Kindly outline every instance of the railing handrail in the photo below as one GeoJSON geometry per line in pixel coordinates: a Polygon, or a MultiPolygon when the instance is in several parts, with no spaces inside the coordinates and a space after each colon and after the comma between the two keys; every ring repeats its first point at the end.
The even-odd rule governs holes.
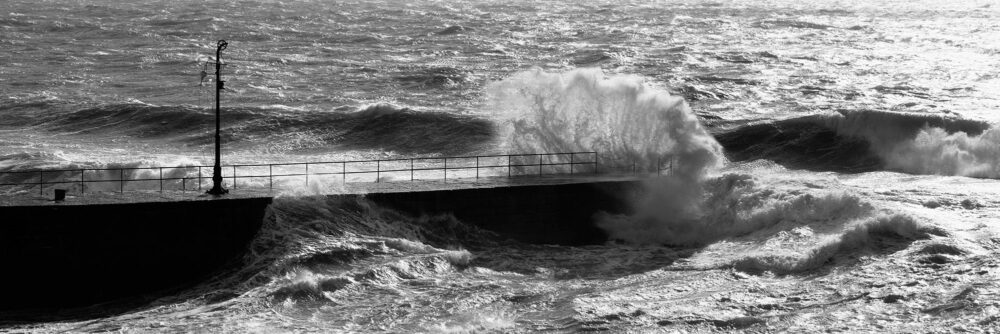
{"type": "MultiPolygon", "coordinates": [[[[475,170],[475,179],[480,178],[480,169],[507,169],[507,176],[513,176],[512,172],[515,168],[522,172],[524,167],[538,167],[538,175],[545,175],[543,168],[554,166],[568,166],[570,174],[576,174],[579,165],[591,165],[590,173],[597,174],[599,163],[598,153],[594,151],[574,152],[498,154],[483,155],[418,157],[380,159],[254,164],[233,164],[223,166],[223,170],[232,170],[232,175],[222,177],[233,180],[232,188],[236,188],[239,179],[268,178],[268,188],[273,189],[274,178],[306,176],[306,185],[309,185],[308,176],[341,175],[343,182],[347,182],[347,176],[357,174],[376,174],[375,183],[380,182],[383,173],[393,173],[410,172],[410,181],[414,180],[415,172],[443,171],[443,178],[447,180],[449,170],[475,170]],[[309,172],[309,165],[341,165],[341,171],[323,171],[309,172]],[[267,174],[254,173],[247,175],[238,175],[239,168],[268,167],[267,174]],[[274,167],[293,167],[304,166],[305,172],[287,172],[280,174],[274,174],[274,167]],[[375,164],[375,169],[347,170],[347,164],[375,164]],[[390,165],[389,169],[383,169],[384,162],[410,162],[406,169],[390,165]],[[440,161],[444,166],[416,166],[413,162],[440,161]],[[506,163],[481,164],[481,159],[499,159],[506,158],[506,163]],[[468,164],[449,165],[447,160],[470,160],[468,164]],[[517,158],[529,158],[538,157],[537,162],[515,161],[517,158]],[[569,161],[556,161],[552,157],[569,156],[569,161]],[[576,159],[580,155],[592,157],[589,159],[576,159]],[[543,161],[546,156],[550,157],[547,162],[543,161]],[[475,164],[470,164],[474,158],[475,164]]],[[[164,181],[180,181],[180,188],[186,192],[188,180],[197,180],[198,191],[202,186],[203,180],[209,180],[210,176],[202,174],[202,170],[214,166],[200,165],[185,165],[183,166],[169,166],[98,168],[48,169],[17,171],[1,171],[0,177],[13,174],[37,174],[37,182],[27,181],[9,183],[0,183],[0,186],[39,186],[39,192],[44,193],[45,185],[66,184],[79,184],[81,193],[86,191],[86,184],[119,182],[119,192],[125,192],[125,183],[159,181],[161,193],[164,189],[164,181]],[[159,171],[159,177],[133,178],[126,178],[125,171],[143,171],[141,170],[159,171]],[[174,170],[198,169],[198,176],[163,176],[163,169],[174,170]],[[86,179],[87,172],[101,172],[118,171],[118,178],[100,179],[86,179]],[[45,180],[45,174],[61,174],[58,180],[45,180]],[[73,178],[79,173],[79,179],[69,179],[63,173],[70,173],[73,178]]],[[[662,172],[662,160],[657,160],[657,174],[662,172]]],[[[537,175],[534,173],[520,173],[519,175],[537,175]]]]}
{"type": "MultiPolygon", "coordinates": [[[[279,163],[257,164],[237,164],[223,165],[222,168],[233,167],[254,167],[277,166],[289,166],[315,164],[331,164],[376,162],[420,160],[466,159],[483,158],[515,157],[524,156],[538,156],[580,154],[592,154],[596,156],[597,152],[593,151],[582,151],[578,152],[538,153],[506,154],[463,156],[423,157],[399,158],[360,160],[351,160],[304,162],[279,163]]],[[[23,173],[37,173],[42,172],[46,173],[67,172],[92,171],[131,170],[169,168],[212,168],[215,166],[207,165],[183,165],[181,166],[160,166],[138,167],[91,168],[46,169],[41,169],[18,171],[0,171],[0,175],[4,174],[23,173]]]]}

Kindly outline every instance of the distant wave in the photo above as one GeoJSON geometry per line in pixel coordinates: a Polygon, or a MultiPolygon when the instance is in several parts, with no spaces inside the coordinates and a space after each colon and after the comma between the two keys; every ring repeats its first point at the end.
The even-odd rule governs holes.
{"type": "Polygon", "coordinates": [[[728,159],[735,161],[743,161],[761,159],[771,160],[791,168],[827,171],[858,172],[878,170],[882,167],[882,160],[870,150],[870,144],[863,139],[844,136],[825,125],[824,117],[815,115],[773,121],[755,122],[716,132],[715,137],[724,146],[728,159]]]}
{"type": "MultiPolygon", "coordinates": [[[[235,146],[247,149],[264,149],[284,151],[338,149],[366,149],[418,154],[446,154],[467,153],[483,148],[493,140],[496,127],[487,120],[459,114],[416,110],[385,104],[376,104],[330,112],[307,111],[279,106],[223,108],[223,135],[225,140],[235,146]]],[[[214,110],[192,106],[157,106],[140,103],[109,104],[65,112],[50,112],[45,110],[48,104],[39,102],[29,105],[5,106],[12,116],[2,125],[16,127],[36,127],[41,130],[71,135],[96,136],[126,136],[143,139],[154,139],[190,145],[210,145],[214,140],[214,110]]]]}
{"type": "Polygon", "coordinates": [[[493,123],[485,119],[449,113],[417,111],[385,104],[377,104],[362,108],[359,112],[331,115],[323,120],[331,126],[325,130],[326,136],[324,141],[348,148],[375,148],[405,153],[427,154],[432,153],[466,153],[475,151],[491,144],[495,136],[496,129],[493,123]]]}
{"type": "Polygon", "coordinates": [[[1000,177],[1000,131],[984,121],[970,120],[951,115],[938,115],[860,111],[858,112],[843,112],[831,115],[825,119],[827,126],[836,130],[839,134],[853,138],[862,138],[871,144],[871,151],[880,157],[888,169],[918,174],[956,175],[961,176],[996,178],[1000,177]]]}
{"type": "MultiPolygon", "coordinates": [[[[0,172],[13,171],[32,170],[43,169],[47,167],[57,166],[66,161],[60,152],[23,151],[21,152],[0,155],[0,172]]],[[[22,178],[27,179],[36,176],[30,175],[23,175],[22,178]]],[[[4,179],[5,183],[12,180],[4,179]]]]}
{"type": "Polygon", "coordinates": [[[396,76],[396,80],[406,84],[429,88],[438,88],[451,87],[470,82],[472,77],[469,72],[464,70],[452,67],[441,66],[437,67],[418,68],[401,74],[396,76]]]}
{"type": "Polygon", "coordinates": [[[453,25],[455,26],[450,26],[444,29],[434,33],[437,35],[450,35],[463,33],[473,29],[466,27],[458,25],[453,25]]]}
{"type": "Polygon", "coordinates": [[[824,30],[834,28],[833,26],[803,21],[782,19],[774,19],[772,20],[766,20],[758,22],[757,26],[764,28],[791,28],[824,30]]]}
{"type": "MultiPolygon", "coordinates": [[[[51,113],[39,118],[33,125],[45,130],[68,134],[113,135],[125,135],[141,138],[168,138],[200,131],[205,131],[214,125],[214,114],[207,109],[191,106],[156,106],[139,103],[126,103],[104,105],[78,110],[67,113],[51,113]]],[[[226,112],[227,121],[238,122],[246,120],[251,115],[241,112],[226,112]]]]}
{"type": "Polygon", "coordinates": [[[1000,132],[983,121],[964,119],[953,115],[908,113],[866,110],[846,110],[836,112],[732,126],[718,125],[715,130],[715,136],[726,149],[728,157],[733,160],[770,159],[792,168],[857,172],[886,169],[918,174],[953,175],[1000,178],[1000,132]]]}

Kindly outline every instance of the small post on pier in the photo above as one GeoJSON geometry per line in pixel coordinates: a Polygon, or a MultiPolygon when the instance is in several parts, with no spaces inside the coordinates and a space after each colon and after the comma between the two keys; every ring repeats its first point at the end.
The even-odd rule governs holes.
{"type": "Polygon", "coordinates": [[[222,187],[222,180],[220,144],[220,93],[224,88],[224,81],[221,80],[221,51],[225,50],[228,44],[225,40],[219,40],[217,44],[216,67],[216,97],[215,112],[216,116],[215,121],[216,128],[215,135],[215,159],[212,178],[214,187],[206,192],[209,194],[218,196],[228,194],[228,190],[222,187]]]}

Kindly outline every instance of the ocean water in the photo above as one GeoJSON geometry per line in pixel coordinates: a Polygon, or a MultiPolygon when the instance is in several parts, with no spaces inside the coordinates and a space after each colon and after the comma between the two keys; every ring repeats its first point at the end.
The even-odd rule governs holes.
{"type": "Polygon", "coordinates": [[[214,59],[216,40],[225,39],[222,105],[225,164],[567,151],[599,151],[608,167],[635,165],[650,172],[666,157],[675,164],[670,177],[650,177],[631,214],[600,214],[591,221],[612,237],[606,244],[580,247],[519,244],[448,216],[413,217],[364,201],[287,194],[276,199],[244,262],[201,284],[132,310],[77,318],[28,323],[0,320],[0,331],[59,332],[609,332],[812,331],[985,332],[1000,327],[1000,181],[1000,76],[1000,5],[992,1],[538,1],[169,1],[5,0],[0,7],[0,172],[37,169],[209,165],[212,161],[214,90],[198,73],[214,59]]]}

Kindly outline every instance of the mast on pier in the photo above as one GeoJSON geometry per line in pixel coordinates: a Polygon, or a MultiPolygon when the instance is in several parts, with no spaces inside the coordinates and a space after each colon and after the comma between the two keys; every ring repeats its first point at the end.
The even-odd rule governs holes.
{"type": "Polygon", "coordinates": [[[216,85],[215,124],[216,128],[215,135],[215,159],[212,178],[213,182],[213,187],[206,193],[217,196],[227,194],[229,190],[222,188],[220,137],[220,93],[224,88],[224,81],[221,80],[221,51],[225,50],[228,44],[225,40],[219,40],[217,45],[216,64],[216,85]]]}

